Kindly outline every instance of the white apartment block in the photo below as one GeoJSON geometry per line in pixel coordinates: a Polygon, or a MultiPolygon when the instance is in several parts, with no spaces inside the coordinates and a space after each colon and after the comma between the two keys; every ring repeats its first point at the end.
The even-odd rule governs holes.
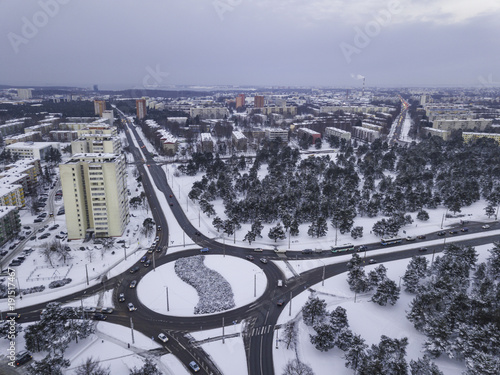
{"type": "Polygon", "coordinates": [[[443,130],[479,130],[481,131],[492,125],[492,119],[446,119],[442,120],[433,120],[433,128],[443,130]]]}
{"type": "Polygon", "coordinates": [[[17,155],[21,159],[37,159],[44,160],[46,155],[52,147],[53,149],[61,150],[58,142],[19,142],[4,147],[9,150],[13,155],[17,155]]]}
{"type": "Polygon", "coordinates": [[[69,239],[81,239],[91,232],[97,237],[113,237],[122,235],[129,220],[129,211],[126,178],[125,160],[123,155],[109,154],[88,153],[73,155],[71,159],[60,165],[60,173],[69,239]]]}
{"type": "Polygon", "coordinates": [[[221,119],[229,117],[229,112],[227,108],[223,107],[200,107],[198,108],[190,108],[190,116],[193,120],[197,115],[201,119],[221,119]]]}
{"type": "Polygon", "coordinates": [[[276,129],[266,129],[266,138],[269,140],[274,140],[280,138],[282,142],[288,142],[288,130],[276,129]]]}
{"type": "Polygon", "coordinates": [[[351,133],[348,131],[331,127],[327,127],[326,129],[325,127],[325,134],[328,136],[333,136],[337,137],[341,139],[345,139],[346,141],[350,141],[351,139],[351,133]]]}
{"type": "Polygon", "coordinates": [[[375,140],[380,138],[380,132],[362,127],[358,126],[353,126],[352,129],[352,133],[355,138],[361,139],[368,142],[372,142],[375,140]]]}
{"type": "Polygon", "coordinates": [[[121,153],[121,143],[119,137],[106,134],[82,134],[79,139],[71,142],[71,151],[72,155],[82,153],[102,153],[117,154],[121,153]]]}

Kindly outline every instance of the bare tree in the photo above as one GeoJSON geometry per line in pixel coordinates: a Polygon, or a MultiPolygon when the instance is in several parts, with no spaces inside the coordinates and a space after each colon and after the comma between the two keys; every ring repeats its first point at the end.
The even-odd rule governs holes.
{"type": "Polygon", "coordinates": [[[101,367],[101,366],[97,360],[95,360],[91,357],[88,357],[85,362],[76,369],[75,374],[76,375],[110,375],[111,373],[109,367],[105,368],[101,367]]]}
{"type": "Polygon", "coordinates": [[[284,367],[282,375],[314,375],[312,368],[296,359],[289,361],[284,367]]]}
{"type": "Polygon", "coordinates": [[[297,339],[297,331],[296,322],[292,320],[288,322],[287,322],[284,327],[284,336],[282,339],[285,343],[287,345],[287,349],[290,349],[288,348],[294,349],[296,345],[297,339]]]}

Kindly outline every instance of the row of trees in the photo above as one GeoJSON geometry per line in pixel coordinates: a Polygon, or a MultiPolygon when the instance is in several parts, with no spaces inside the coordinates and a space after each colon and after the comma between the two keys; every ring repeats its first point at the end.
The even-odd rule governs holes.
{"type": "MultiPolygon", "coordinates": [[[[500,147],[493,140],[483,139],[467,143],[456,137],[447,142],[438,137],[433,137],[405,147],[388,144],[378,140],[369,145],[361,145],[355,149],[346,143],[340,143],[340,151],[334,161],[328,156],[318,156],[301,159],[298,150],[280,146],[277,142],[266,142],[258,152],[253,162],[242,156],[234,156],[224,161],[217,154],[205,153],[196,153],[188,163],[179,167],[180,172],[193,176],[200,172],[204,173],[200,180],[194,183],[189,195],[208,216],[216,216],[213,202],[220,198],[224,204],[226,219],[223,229],[238,227],[243,223],[255,223],[280,225],[292,235],[296,235],[300,224],[309,223],[308,235],[316,237],[326,236],[330,227],[342,234],[352,232],[356,216],[375,217],[381,215],[385,216],[371,228],[379,237],[395,235],[403,226],[411,224],[414,219],[409,213],[414,212],[416,219],[424,221],[429,219],[428,209],[433,209],[442,204],[454,214],[482,198],[488,203],[485,211],[488,216],[493,216],[500,202],[500,147]],[[262,171],[263,165],[267,165],[267,174],[262,171]]],[[[245,238],[250,242],[261,234],[251,230],[245,238]]]]}

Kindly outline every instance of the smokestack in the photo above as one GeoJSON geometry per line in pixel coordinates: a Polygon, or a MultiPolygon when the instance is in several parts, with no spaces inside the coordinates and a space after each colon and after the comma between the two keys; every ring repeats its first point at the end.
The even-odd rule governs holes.
{"type": "Polygon", "coordinates": [[[363,77],[363,84],[362,95],[364,98],[365,86],[365,77],[363,77]]]}

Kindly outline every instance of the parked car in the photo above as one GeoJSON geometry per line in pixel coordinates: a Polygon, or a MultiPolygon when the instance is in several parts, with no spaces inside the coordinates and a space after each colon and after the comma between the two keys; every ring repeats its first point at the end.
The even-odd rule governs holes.
{"type": "Polygon", "coordinates": [[[160,333],[158,336],[158,337],[162,342],[166,343],[168,341],[168,337],[163,333],[160,333]]]}

